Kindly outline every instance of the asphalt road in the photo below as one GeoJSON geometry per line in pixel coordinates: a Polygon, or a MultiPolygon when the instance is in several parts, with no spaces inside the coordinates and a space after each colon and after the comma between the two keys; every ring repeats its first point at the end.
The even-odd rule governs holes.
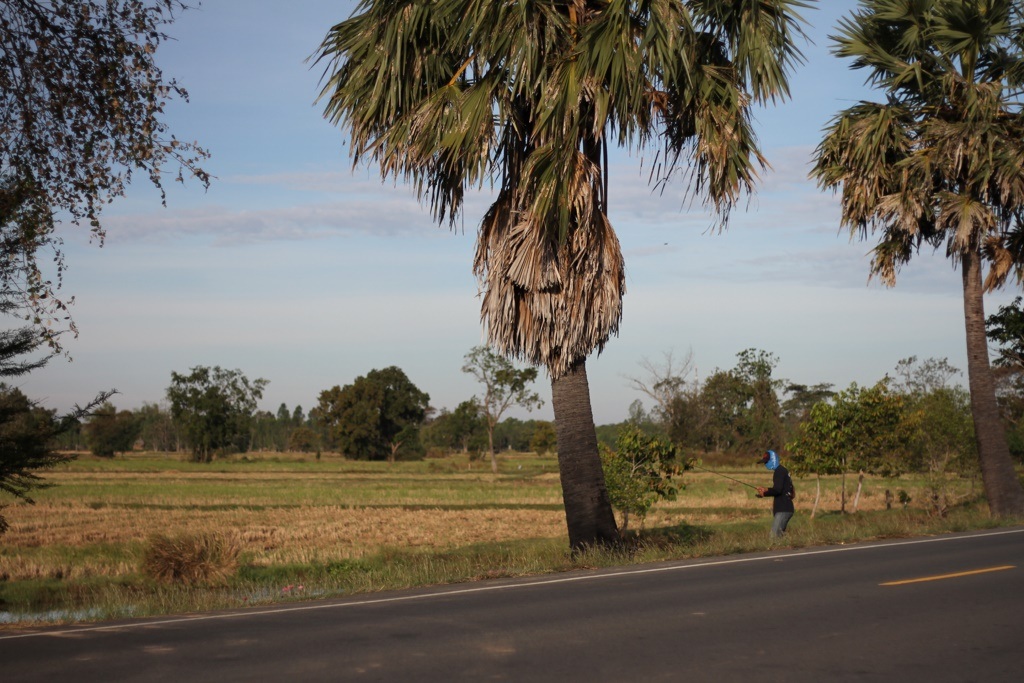
{"type": "Polygon", "coordinates": [[[649,565],[618,570],[584,571],[521,580],[484,582],[420,591],[399,592],[269,608],[16,633],[0,632],[0,679],[6,682],[221,681],[712,681],[719,683],[749,679],[761,681],[1024,681],[1024,526],[984,532],[649,565]]]}

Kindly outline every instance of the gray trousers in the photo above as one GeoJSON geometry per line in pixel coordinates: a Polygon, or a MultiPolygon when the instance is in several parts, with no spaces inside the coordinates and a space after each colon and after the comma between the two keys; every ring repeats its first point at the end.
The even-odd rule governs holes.
{"type": "Polygon", "coordinates": [[[771,536],[774,538],[781,537],[785,532],[789,522],[794,513],[792,512],[778,512],[774,514],[774,516],[771,531],[771,536]]]}

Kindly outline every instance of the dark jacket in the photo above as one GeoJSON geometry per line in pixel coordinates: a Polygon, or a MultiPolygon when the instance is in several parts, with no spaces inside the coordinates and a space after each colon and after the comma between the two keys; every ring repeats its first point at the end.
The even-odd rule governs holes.
{"type": "Polygon", "coordinates": [[[773,514],[779,512],[794,512],[795,508],[790,493],[792,490],[792,482],[788,471],[784,466],[780,465],[773,471],[773,482],[772,487],[767,489],[764,496],[773,498],[773,514]]]}

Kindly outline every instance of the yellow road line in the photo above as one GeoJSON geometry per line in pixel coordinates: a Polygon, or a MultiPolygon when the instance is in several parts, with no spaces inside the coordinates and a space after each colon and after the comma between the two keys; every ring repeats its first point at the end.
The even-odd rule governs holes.
{"type": "Polygon", "coordinates": [[[1001,566],[947,574],[881,583],[880,586],[895,586],[916,583],[956,578],[1011,569],[1016,567],[1013,565],[1001,566]]]}

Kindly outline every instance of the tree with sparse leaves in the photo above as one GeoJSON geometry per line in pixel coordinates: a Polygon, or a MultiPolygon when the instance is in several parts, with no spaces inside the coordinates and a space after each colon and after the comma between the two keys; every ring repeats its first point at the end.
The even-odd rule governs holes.
{"type": "Polygon", "coordinates": [[[689,376],[695,373],[693,354],[691,349],[680,362],[671,351],[664,352],[662,363],[653,362],[645,357],[638,363],[644,371],[644,376],[638,377],[630,376],[628,380],[633,389],[646,395],[654,401],[655,406],[652,412],[663,430],[670,433],[674,426],[683,424],[686,420],[680,413],[685,411],[689,387],[689,376]]]}
{"type": "Polygon", "coordinates": [[[4,240],[14,239],[21,259],[13,270],[0,265],[1,286],[17,292],[24,315],[41,329],[51,347],[58,350],[61,330],[75,330],[64,300],[57,295],[66,265],[58,226],[61,220],[86,225],[99,244],[105,235],[100,219],[103,206],[123,195],[134,174],[141,173],[163,194],[164,173],[172,166],[177,166],[176,179],[194,176],[207,186],[210,177],[199,165],[208,155],[197,144],[176,139],[164,120],[164,107],[175,98],[187,99],[187,93],[176,81],[166,79],[154,60],[161,44],[169,38],[165,29],[188,6],[178,0],[6,0],[0,4],[0,174],[0,211],[8,220],[4,240]]]}
{"type": "Polygon", "coordinates": [[[538,394],[528,388],[537,377],[537,368],[516,368],[512,362],[485,346],[476,346],[465,356],[462,371],[471,375],[483,386],[484,392],[483,397],[477,400],[487,431],[489,452],[493,474],[498,474],[498,465],[494,442],[494,431],[503,414],[511,407],[518,406],[531,410],[540,407],[543,403],[538,394]]]}

